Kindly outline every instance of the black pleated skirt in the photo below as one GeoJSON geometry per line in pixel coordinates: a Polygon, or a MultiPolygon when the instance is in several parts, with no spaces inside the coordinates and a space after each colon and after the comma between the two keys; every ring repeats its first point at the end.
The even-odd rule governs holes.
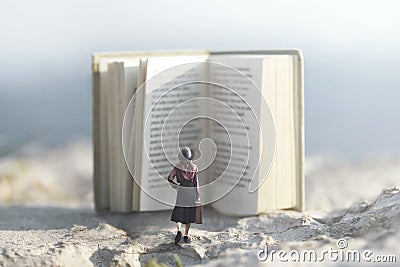
{"type": "Polygon", "coordinates": [[[177,196],[176,203],[171,215],[171,221],[185,223],[183,224],[194,223],[195,221],[195,213],[196,205],[195,207],[196,197],[196,188],[193,182],[189,180],[186,180],[181,182],[177,192],[177,196]]]}

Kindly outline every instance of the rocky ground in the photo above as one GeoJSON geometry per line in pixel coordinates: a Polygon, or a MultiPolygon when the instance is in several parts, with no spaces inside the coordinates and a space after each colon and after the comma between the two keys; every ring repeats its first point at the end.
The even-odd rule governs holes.
{"type": "MultiPolygon", "coordinates": [[[[313,255],[320,262],[324,256],[323,265],[338,265],[342,266],[363,264],[369,261],[370,266],[378,265],[378,261],[400,261],[400,187],[396,187],[400,182],[400,161],[390,158],[349,163],[320,158],[308,159],[306,167],[306,201],[307,207],[306,212],[282,211],[251,217],[236,217],[221,215],[208,206],[204,210],[204,225],[194,225],[191,230],[192,243],[176,245],[172,242],[176,232],[174,224],[169,221],[170,211],[123,214],[95,213],[91,207],[90,146],[80,142],[63,149],[31,154],[23,157],[1,159],[0,164],[0,189],[2,193],[0,209],[0,265],[9,266],[40,265],[65,266],[140,266],[154,258],[163,263],[176,266],[174,254],[178,254],[184,266],[206,265],[218,266],[286,265],[290,263],[302,266],[315,265],[313,255]],[[360,262],[347,255],[355,250],[360,256],[360,262]],[[305,254],[312,259],[301,257],[305,254]]],[[[393,262],[383,265],[397,265],[393,262]]]]}

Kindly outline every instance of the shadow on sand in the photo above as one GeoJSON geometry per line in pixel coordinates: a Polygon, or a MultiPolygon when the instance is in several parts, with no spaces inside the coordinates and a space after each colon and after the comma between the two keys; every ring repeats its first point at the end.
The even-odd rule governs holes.
{"type": "MultiPolygon", "coordinates": [[[[82,225],[91,228],[95,228],[101,223],[107,223],[121,229],[133,234],[139,231],[142,231],[149,227],[151,228],[156,227],[161,229],[173,227],[175,223],[170,221],[171,211],[137,212],[124,213],[102,212],[98,212],[88,209],[42,206],[11,205],[0,205],[0,230],[11,230],[15,231],[36,230],[69,229],[76,225],[82,225]]],[[[234,226],[237,222],[238,217],[222,215],[210,207],[204,207],[204,219],[203,224],[192,226],[198,229],[206,229],[212,231],[220,231],[228,227],[234,226]]]]}

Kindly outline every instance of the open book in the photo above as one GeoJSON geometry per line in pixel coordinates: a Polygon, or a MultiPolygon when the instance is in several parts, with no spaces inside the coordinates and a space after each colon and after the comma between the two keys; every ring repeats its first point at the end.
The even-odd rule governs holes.
{"type": "Polygon", "coordinates": [[[304,157],[303,116],[303,64],[301,52],[297,50],[214,52],[204,51],[101,53],[93,54],[93,132],[94,154],[94,190],[96,210],[109,210],[122,212],[172,209],[175,202],[176,192],[167,181],[167,176],[178,160],[179,147],[187,146],[194,150],[195,156],[194,162],[199,168],[200,195],[203,203],[208,203],[220,212],[238,215],[252,215],[280,209],[293,209],[302,210],[304,206],[304,178],[303,161],[304,157]]]}

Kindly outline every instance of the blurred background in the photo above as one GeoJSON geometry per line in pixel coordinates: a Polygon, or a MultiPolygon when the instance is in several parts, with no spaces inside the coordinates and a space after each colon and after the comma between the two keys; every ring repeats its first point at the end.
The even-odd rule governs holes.
{"type": "MultiPolygon", "coordinates": [[[[0,5],[0,142],[2,181],[12,173],[25,171],[27,164],[19,161],[17,168],[12,158],[18,146],[28,143],[31,148],[31,161],[45,160],[28,166],[35,166],[38,178],[24,178],[21,183],[28,187],[26,180],[43,182],[42,169],[53,170],[58,175],[74,169],[57,180],[49,178],[55,186],[64,187],[83,176],[90,191],[91,167],[91,57],[92,52],[173,49],[245,50],[298,48],[302,50],[305,58],[305,138],[308,176],[322,177],[315,169],[327,170],[326,165],[316,164],[323,158],[357,161],[367,159],[371,162],[389,158],[380,170],[393,168],[399,164],[396,160],[400,153],[400,49],[400,19],[398,2],[385,0],[375,1],[214,1],[210,0],[194,1],[150,1],[62,0],[58,1],[44,0],[3,0],[0,5]],[[37,147],[52,148],[49,153],[37,147]]],[[[52,185],[43,185],[43,190],[51,192],[52,185]]],[[[15,190],[10,193],[10,198],[16,198],[15,190]]],[[[88,192],[81,193],[89,200],[88,192]]],[[[3,188],[11,188],[7,182],[3,188]]]]}

